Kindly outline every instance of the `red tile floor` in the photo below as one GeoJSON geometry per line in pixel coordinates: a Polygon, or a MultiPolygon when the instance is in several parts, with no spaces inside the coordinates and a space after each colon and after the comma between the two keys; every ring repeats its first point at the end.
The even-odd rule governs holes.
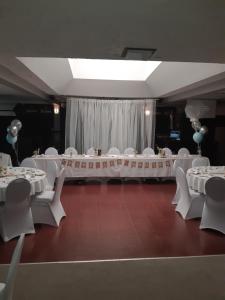
{"type": "MultiPolygon", "coordinates": [[[[59,228],[43,225],[36,225],[36,234],[26,236],[22,257],[22,262],[37,262],[83,260],[155,257],[186,256],[225,253],[225,236],[215,231],[199,229],[199,220],[184,221],[174,210],[171,200],[175,191],[175,184],[171,182],[158,183],[154,182],[146,183],[129,182],[123,183],[110,183],[106,184],[94,183],[65,184],[63,188],[62,201],[67,217],[62,220],[59,228]]],[[[0,239],[0,263],[9,263],[17,238],[5,243],[0,239]]]]}

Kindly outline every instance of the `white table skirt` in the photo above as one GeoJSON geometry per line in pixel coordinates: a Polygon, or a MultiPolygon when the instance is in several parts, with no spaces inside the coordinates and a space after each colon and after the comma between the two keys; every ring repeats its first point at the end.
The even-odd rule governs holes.
{"type": "Polygon", "coordinates": [[[47,183],[46,174],[43,170],[39,170],[31,168],[15,167],[7,167],[7,172],[12,175],[10,176],[4,177],[0,177],[0,202],[5,200],[5,195],[6,189],[9,183],[13,180],[17,178],[26,178],[31,184],[31,195],[34,195],[35,193],[39,193],[45,190],[47,183]]]}
{"type": "Polygon", "coordinates": [[[186,167],[191,169],[192,161],[197,155],[191,155],[184,157],[175,155],[165,158],[161,158],[157,155],[146,156],[142,155],[128,155],[94,156],[83,155],[71,156],[62,155],[54,156],[49,156],[43,155],[34,157],[37,167],[47,172],[47,162],[50,160],[54,160],[57,164],[59,171],[62,165],[66,168],[66,177],[73,177],[77,178],[82,177],[174,177],[173,170],[173,164],[176,159],[181,159],[185,161],[186,167]]]}
{"type": "Polygon", "coordinates": [[[208,179],[213,177],[215,176],[225,178],[225,168],[224,166],[220,166],[214,167],[216,166],[212,166],[208,167],[200,167],[192,168],[187,171],[187,179],[189,187],[197,192],[205,194],[205,185],[208,179]]]}

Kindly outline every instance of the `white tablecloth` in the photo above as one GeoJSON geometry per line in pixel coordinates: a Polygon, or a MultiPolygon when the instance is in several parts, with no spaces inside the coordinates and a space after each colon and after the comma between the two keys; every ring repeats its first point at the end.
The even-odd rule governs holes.
{"type": "Polygon", "coordinates": [[[56,162],[59,169],[63,166],[66,168],[66,177],[174,177],[173,170],[173,164],[176,159],[183,159],[187,165],[187,169],[192,167],[192,161],[197,155],[189,155],[185,157],[176,155],[173,155],[169,157],[161,158],[157,155],[148,156],[140,155],[120,155],[90,156],[86,155],[68,156],[64,155],[52,156],[43,155],[34,157],[34,159],[39,169],[41,169],[47,172],[47,162],[52,159],[56,162]]]}
{"type": "Polygon", "coordinates": [[[208,179],[212,177],[216,176],[220,177],[225,178],[225,166],[212,166],[208,167],[200,167],[192,168],[187,171],[187,179],[189,187],[194,190],[201,193],[205,194],[205,185],[208,179]]]}
{"type": "Polygon", "coordinates": [[[0,177],[0,202],[5,200],[5,192],[8,185],[11,181],[17,178],[26,178],[31,184],[31,195],[44,191],[47,184],[46,173],[42,170],[35,169],[31,168],[15,167],[8,167],[6,173],[7,171],[8,176],[0,177]]]}

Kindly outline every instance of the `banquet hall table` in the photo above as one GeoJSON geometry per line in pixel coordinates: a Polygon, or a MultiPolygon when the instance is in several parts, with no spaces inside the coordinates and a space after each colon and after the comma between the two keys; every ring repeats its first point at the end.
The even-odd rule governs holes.
{"type": "Polygon", "coordinates": [[[141,155],[104,155],[100,156],[82,155],[77,155],[73,156],[65,155],[50,156],[46,155],[41,155],[33,157],[36,163],[38,168],[47,172],[47,162],[50,160],[54,160],[57,164],[59,171],[62,166],[66,168],[66,177],[75,178],[86,177],[84,178],[93,177],[143,177],[147,178],[152,177],[174,177],[173,168],[173,164],[175,160],[184,160],[187,168],[191,168],[193,159],[197,157],[197,155],[192,155],[182,156],[174,155],[167,157],[161,157],[157,155],[151,155],[147,156],[141,155]]]}
{"type": "Polygon", "coordinates": [[[31,186],[31,195],[44,191],[47,184],[46,173],[42,170],[32,168],[16,167],[9,167],[7,168],[6,168],[4,173],[1,173],[0,178],[0,202],[5,201],[5,195],[6,189],[9,183],[13,180],[17,178],[24,178],[28,180],[30,182],[31,186]]]}
{"type": "Polygon", "coordinates": [[[189,187],[197,192],[205,194],[205,185],[208,179],[216,176],[217,177],[223,177],[221,178],[225,179],[225,166],[210,166],[206,167],[198,167],[192,168],[187,171],[187,179],[189,187]]]}

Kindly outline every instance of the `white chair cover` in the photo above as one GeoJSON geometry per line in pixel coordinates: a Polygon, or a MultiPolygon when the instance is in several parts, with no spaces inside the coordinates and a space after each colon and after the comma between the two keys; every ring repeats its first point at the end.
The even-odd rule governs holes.
{"type": "Polygon", "coordinates": [[[95,149],[92,147],[87,150],[87,155],[95,155],[95,149]]]}
{"type": "Polygon", "coordinates": [[[77,150],[73,147],[69,147],[66,149],[65,150],[64,154],[69,155],[78,155],[78,154],[77,150]]]}
{"type": "Polygon", "coordinates": [[[108,151],[107,154],[116,155],[120,155],[120,150],[119,149],[115,147],[111,147],[108,151]]]}
{"type": "Polygon", "coordinates": [[[35,197],[34,201],[32,201],[32,211],[33,219],[34,223],[41,223],[51,225],[57,227],[58,227],[61,219],[66,215],[61,203],[60,198],[63,185],[65,177],[65,170],[66,169],[62,168],[58,177],[57,180],[55,192],[53,191],[46,191],[40,194],[35,197]]]}
{"type": "Polygon", "coordinates": [[[200,226],[200,229],[208,228],[216,230],[221,232],[225,235],[225,181],[223,178],[219,177],[213,177],[209,179],[208,179],[205,185],[206,196],[206,200],[204,204],[200,226]]]}
{"type": "Polygon", "coordinates": [[[58,150],[57,149],[53,147],[50,147],[45,150],[45,155],[58,155],[58,150]]]}
{"type": "Polygon", "coordinates": [[[23,167],[33,168],[37,168],[37,165],[34,159],[29,157],[30,158],[26,158],[21,162],[20,166],[23,167]]]}
{"type": "Polygon", "coordinates": [[[49,160],[46,162],[47,166],[46,165],[47,170],[46,175],[48,183],[46,189],[47,190],[53,190],[56,177],[57,177],[58,169],[57,163],[53,160],[49,160]]]}
{"type": "Polygon", "coordinates": [[[172,153],[171,149],[170,149],[166,147],[162,149],[165,151],[165,155],[167,156],[171,156],[172,154],[172,153]]]}
{"type": "Polygon", "coordinates": [[[192,162],[192,167],[210,166],[210,162],[208,158],[206,157],[197,157],[199,158],[195,158],[192,162]]]}
{"type": "Polygon", "coordinates": [[[205,197],[202,195],[193,191],[193,192],[189,190],[185,173],[184,172],[179,166],[176,171],[176,176],[179,186],[180,192],[179,190],[179,195],[178,202],[176,207],[176,211],[180,213],[184,220],[185,219],[189,219],[201,217],[203,208],[204,202],[205,197]]]}
{"type": "Polygon", "coordinates": [[[19,178],[14,180],[9,183],[6,189],[6,200],[4,204],[0,206],[0,233],[2,237],[5,242],[15,237],[20,235],[22,233],[35,233],[31,211],[30,204],[30,198],[31,186],[29,181],[23,178],[19,178]]]}
{"type": "Polygon", "coordinates": [[[0,166],[4,167],[11,166],[12,166],[11,156],[9,154],[3,153],[1,151],[0,156],[0,166]]]}
{"type": "Polygon", "coordinates": [[[20,238],[19,238],[16,246],[14,250],[13,254],[9,268],[6,278],[5,282],[4,283],[0,283],[0,299],[3,300],[12,300],[13,294],[14,284],[16,276],[17,267],[20,260],[21,255],[24,242],[24,239],[25,235],[23,234],[21,234],[20,238]]]}
{"type": "Polygon", "coordinates": [[[129,155],[134,155],[135,153],[135,149],[131,147],[128,147],[130,148],[126,148],[124,151],[124,154],[129,155]]]}
{"type": "Polygon", "coordinates": [[[154,149],[153,149],[149,147],[148,147],[144,149],[142,153],[142,154],[146,156],[150,155],[154,155],[155,154],[154,149]]]}
{"type": "Polygon", "coordinates": [[[186,148],[180,148],[178,152],[178,155],[181,156],[186,156],[190,155],[190,151],[186,148]]]}

